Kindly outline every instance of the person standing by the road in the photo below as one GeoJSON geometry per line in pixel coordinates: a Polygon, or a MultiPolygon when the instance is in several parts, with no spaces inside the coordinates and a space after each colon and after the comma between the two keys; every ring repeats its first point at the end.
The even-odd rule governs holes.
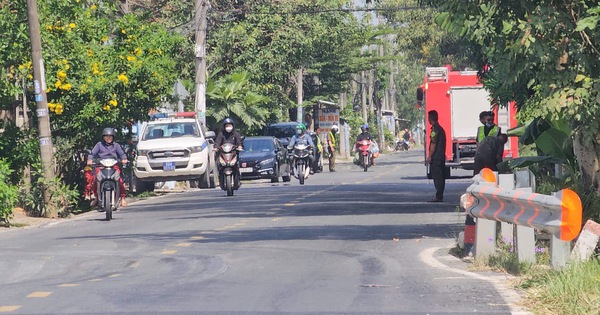
{"type": "Polygon", "coordinates": [[[331,129],[327,134],[326,139],[327,143],[326,144],[329,155],[328,160],[329,158],[329,171],[331,172],[335,172],[335,158],[336,142],[335,135],[338,131],[338,127],[337,125],[333,125],[331,129]]]}
{"type": "Polygon", "coordinates": [[[501,132],[501,128],[494,123],[494,119],[495,115],[492,111],[487,111],[480,114],[480,120],[484,125],[478,128],[476,140],[478,144],[482,142],[484,138],[489,136],[493,137],[497,137],[501,132]],[[482,122],[482,114],[484,114],[482,122]]]}
{"type": "Polygon", "coordinates": [[[488,136],[484,138],[479,145],[476,152],[474,159],[474,176],[480,173],[483,168],[489,168],[493,171],[497,171],[497,164],[502,162],[502,158],[504,150],[504,146],[508,139],[507,134],[501,134],[497,137],[488,136]]]}
{"type": "Polygon", "coordinates": [[[434,185],[436,190],[436,196],[429,202],[442,202],[445,186],[445,161],[446,135],[444,129],[440,126],[438,121],[439,117],[438,112],[434,110],[428,111],[428,120],[431,125],[430,136],[430,144],[428,154],[425,162],[430,168],[430,173],[434,181],[434,185]]]}

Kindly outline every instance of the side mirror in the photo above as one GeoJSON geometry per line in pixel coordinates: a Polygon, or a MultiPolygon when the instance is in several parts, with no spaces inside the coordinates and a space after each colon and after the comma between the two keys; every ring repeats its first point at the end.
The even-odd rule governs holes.
{"type": "Polygon", "coordinates": [[[243,142],[245,140],[245,136],[243,135],[241,135],[241,141],[243,142]]]}
{"type": "Polygon", "coordinates": [[[205,138],[210,139],[214,139],[216,136],[215,132],[211,131],[207,131],[205,134],[205,138]]]}

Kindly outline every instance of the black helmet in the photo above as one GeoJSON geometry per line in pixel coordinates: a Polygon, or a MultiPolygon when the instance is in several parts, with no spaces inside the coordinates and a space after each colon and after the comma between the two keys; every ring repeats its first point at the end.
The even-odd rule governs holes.
{"type": "Polygon", "coordinates": [[[115,137],[115,130],[112,128],[104,128],[102,134],[102,136],[111,136],[115,137]]]}
{"type": "Polygon", "coordinates": [[[223,127],[228,124],[230,124],[234,126],[235,127],[234,121],[230,118],[228,117],[229,118],[225,118],[223,121],[222,125],[223,127]]]}

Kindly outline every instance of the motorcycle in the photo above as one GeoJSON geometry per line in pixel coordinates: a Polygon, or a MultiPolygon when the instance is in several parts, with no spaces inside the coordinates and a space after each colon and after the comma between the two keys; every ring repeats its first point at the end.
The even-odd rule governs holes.
{"type": "Polygon", "coordinates": [[[363,168],[365,172],[366,172],[369,166],[371,166],[372,161],[371,140],[368,140],[364,139],[366,140],[361,140],[356,142],[356,147],[358,150],[359,154],[359,158],[360,164],[363,168]]]}
{"type": "Polygon", "coordinates": [[[226,191],[228,196],[233,196],[235,190],[239,189],[239,177],[238,152],[237,147],[230,143],[226,143],[221,146],[220,151],[219,160],[218,158],[219,166],[219,182],[221,189],[226,191]]]}
{"type": "Polygon", "coordinates": [[[120,204],[120,172],[114,167],[119,162],[113,158],[105,158],[100,160],[95,166],[100,169],[96,175],[98,194],[98,205],[99,209],[105,212],[106,220],[109,221],[112,219],[112,212],[117,210],[120,204]]]}
{"type": "Polygon", "coordinates": [[[408,141],[404,139],[400,140],[399,138],[396,138],[396,142],[395,151],[408,151],[410,147],[408,141]]]}
{"type": "Polygon", "coordinates": [[[304,185],[304,180],[309,177],[310,171],[310,156],[312,153],[309,146],[305,144],[295,143],[292,154],[294,162],[294,177],[298,178],[300,185],[304,185]]]}

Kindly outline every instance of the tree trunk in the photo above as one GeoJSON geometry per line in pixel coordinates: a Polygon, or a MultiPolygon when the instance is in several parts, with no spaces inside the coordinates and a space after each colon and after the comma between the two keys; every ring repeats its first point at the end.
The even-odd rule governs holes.
{"type": "Polygon", "coordinates": [[[573,141],[573,146],[575,155],[578,161],[584,187],[593,187],[596,191],[600,186],[600,145],[598,139],[600,139],[600,133],[596,134],[593,141],[590,143],[586,143],[581,132],[577,131],[575,134],[573,141]]]}

